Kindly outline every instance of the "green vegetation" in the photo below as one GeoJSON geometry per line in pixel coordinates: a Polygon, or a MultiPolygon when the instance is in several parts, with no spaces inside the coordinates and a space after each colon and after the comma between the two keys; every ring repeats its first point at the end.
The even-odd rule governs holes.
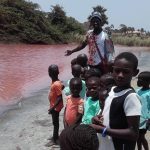
{"type": "Polygon", "coordinates": [[[114,33],[113,32],[112,37],[114,44],[124,45],[131,46],[144,46],[149,47],[150,45],[150,37],[144,37],[133,35],[134,36],[123,35],[119,34],[121,35],[118,35],[114,33]]]}
{"type": "Polygon", "coordinates": [[[134,27],[127,27],[126,25],[122,24],[120,24],[120,28],[115,30],[113,25],[105,27],[106,32],[111,36],[114,43],[115,44],[117,44],[129,46],[144,46],[149,47],[150,45],[150,32],[145,31],[143,28],[135,30],[134,27]]]}
{"type": "MultiPolygon", "coordinates": [[[[45,12],[41,11],[38,4],[23,0],[0,0],[0,42],[7,43],[17,43],[42,44],[52,44],[56,43],[58,44],[75,42],[79,42],[83,41],[86,30],[88,30],[90,26],[89,22],[85,22],[84,24],[79,23],[78,21],[71,17],[66,16],[66,13],[61,6],[57,5],[55,6],[51,6],[52,8],[50,12],[45,12]]],[[[120,29],[114,29],[114,25],[112,23],[110,26],[106,26],[105,29],[112,38],[115,44],[125,45],[130,46],[150,46],[150,32],[146,32],[143,28],[136,30],[132,27],[128,27],[124,24],[120,24],[120,29]]],[[[99,5],[93,8],[93,12],[96,11],[100,12],[102,17],[102,25],[108,24],[108,18],[104,13],[108,10],[99,5]]],[[[91,15],[87,18],[90,19],[91,15]]]]}
{"type": "Polygon", "coordinates": [[[52,6],[51,12],[47,12],[47,13],[40,11],[39,6],[40,5],[30,2],[28,2],[24,0],[1,0],[0,3],[0,33],[1,39],[0,37],[1,42],[7,42],[5,43],[14,42],[19,42],[35,44],[45,44],[62,43],[75,42],[75,40],[79,40],[80,35],[84,34],[85,32],[83,25],[71,17],[67,17],[62,7],[58,6],[60,5],[52,6]]]}

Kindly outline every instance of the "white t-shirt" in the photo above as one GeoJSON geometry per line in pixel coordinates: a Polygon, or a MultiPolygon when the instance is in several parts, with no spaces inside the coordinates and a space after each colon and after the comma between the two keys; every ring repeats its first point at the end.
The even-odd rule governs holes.
{"type": "MultiPolygon", "coordinates": [[[[138,95],[136,93],[133,93],[129,94],[126,98],[124,102],[124,111],[126,116],[133,116],[140,115],[141,113],[141,105],[138,95]]],[[[103,123],[107,128],[110,128],[109,121],[109,117],[110,107],[113,99],[117,97],[119,97],[123,95],[130,90],[132,89],[126,89],[117,93],[114,92],[114,88],[116,87],[113,87],[109,93],[109,96],[106,98],[105,103],[105,104],[102,114],[104,118],[103,123]]],[[[111,137],[109,136],[105,136],[107,137],[102,137],[98,140],[100,140],[100,143],[99,150],[114,150],[113,142],[111,137]]]]}
{"type": "Polygon", "coordinates": [[[87,35],[89,49],[88,52],[88,64],[94,66],[94,65],[98,65],[101,61],[101,59],[98,52],[97,48],[94,41],[94,37],[95,37],[95,40],[97,44],[99,50],[103,58],[104,58],[104,54],[105,54],[108,60],[112,60],[112,57],[114,52],[114,48],[111,42],[110,41],[109,39],[108,41],[108,35],[103,31],[99,34],[94,36],[93,33],[93,30],[90,30],[88,31],[86,37],[87,35]],[[107,38],[106,46],[104,43],[107,38]]]}

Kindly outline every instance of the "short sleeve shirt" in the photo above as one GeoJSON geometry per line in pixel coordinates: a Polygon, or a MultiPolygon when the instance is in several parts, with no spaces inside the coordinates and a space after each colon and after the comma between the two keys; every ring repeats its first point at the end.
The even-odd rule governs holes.
{"type": "Polygon", "coordinates": [[[83,99],[79,97],[80,98],[75,98],[70,95],[67,97],[66,110],[65,117],[65,121],[66,121],[68,125],[70,125],[74,124],[77,118],[79,113],[82,114],[83,114],[83,103],[84,103],[83,99]]]}
{"type": "Polygon", "coordinates": [[[137,93],[140,97],[140,99],[142,106],[141,112],[140,123],[140,129],[145,129],[146,127],[146,120],[150,119],[150,89],[146,90],[139,89],[137,92],[137,93]]]}
{"type": "Polygon", "coordinates": [[[88,97],[86,101],[85,100],[84,109],[84,114],[82,118],[82,123],[85,124],[91,124],[92,122],[92,118],[97,115],[100,111],[101,108],[100,107],[98,98],[97,100],[93,100],[92,97],[88,97]]]}
{"type": "MultiPolygon", "coordinates": [[[[84,80],[82,80],[82,90],[80,92],[80,96],[83,100],[85,98],[86,90],[86,85],[84,80]]],[[[68,80],[67,85],[64,89],[64,92],[66,96],[70,95],[71,93],[69,86],[70,80],[68,80]]]]}
{"type": "MultiPolygon", "coordinates": [[[[63,85],[61,81],[54,81],[56,82],[52,82],[50,90],[49,95],[50,108],[53,107],[57,99],[57,97],[62,95],[62,89],[63,85]]],[[[63,109],[63,101],[62,101],[56,106],[55,111],[59,111],[57,112],[61,111],[62,107],[63,109]]]]}
{"type": "MultiPolygon", "coordinates": [[[[126,116],[138,116],[136,115],[140,116],[141,114],[141,104],[139,98],[136,93],[132,93],[130,94],[129,94],[126,98],[124,102],[124,107],[123,105],[124,111],[126,116]]],[[[113,87],[109,93],[109,95],[106,99],[105,101],[105,105],[102,113],[104,119],[103,123],[106,127],[110,128],[109,121],[109,114],[112,101],[114,98],[119,97],[123,95],[130,90],[132,89],[129,89],[123,90],[117,93],[114,92],[114,88],[116,87],[113,87]]],[[[111,145],[112,149],[110,150],[114,150],[112,139],[110,136],[106,136],[106,138],[102,138],[101,140],[101,144],[99,149],[102,150],[106,150],[110,148],[111,145]]]]}

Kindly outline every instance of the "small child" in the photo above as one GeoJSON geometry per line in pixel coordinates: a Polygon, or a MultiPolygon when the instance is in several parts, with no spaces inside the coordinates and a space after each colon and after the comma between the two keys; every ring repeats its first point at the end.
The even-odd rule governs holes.
{"type": "Polygon", "coordinates": [[[89,70],[86,70],[85,75],[85,81],[89,78],[93,76],[101,78],[99,77],[101,77],[101,73],[98,69],[94,68],[90,68],[89,70]]]}
{"type": "Polygon", "coordinates": [[[137,91],[137,94],[140,96],[141,100],[140,98],[142,106],[140,121],[139,136],[137,143],[138,147],[138,150],[142,150],[142,144],[145,150],[149,150],[148,143],[145,137],[146,131],[147,133],[148,126],[150,122],[150,72],[146,71],[142,72],[138,75],[138,78],[137,83],[138,87],[143,87],[137,91]]]}
{"type": "MultiPolygon", "coordinates": [[[[133,150],[135,149],[136,141],[138,137],[139,124],[141,112],[141,106],[140,101],[137,94],[135,92],[131,86],[131,82],[132,78],[133,77],[137,75],[139,70],[137,68],[138,64],[138,60],[136,56],[133,54],[129,52],[122,52],[124,53],[120,53],[115,59],[114,62],[113,71],[113,75],[116,85],[117,86],[112,87],[107,98],[106,97],[104,108],[102,114],[104,119],[103,122],[103,127],[102,125],[92,124],[92,125],[97,131],[97,132],[102,134],[101,143],[99,149],[100,150],[133,150]]],[[[98,119],[97,124],[99,121],[98,119]]]]}
{"type": "Polygon", "coordinates": [[[76,63],[77,65],[77,58],[73,58],[71,61],[71,66],[75,65],[76,63]]]}
{"type": "Polygon", "coordinates": [[[83,112],[83,102],[84,102],[82,98],[81,99],[79,94],[82,89],[82,82],[80,78],[73,78],[71,79],[69,85],[70,83],[71,96],[70,94],[67,98],[67,101],[65,110],[64,115],[64,126],[65,128],[71,125],[80,123],[82,118],[83,112]]]}
{"type": "Polygon", "coordinates": [[[115,85],[115,81],[112,75],[108,73],[103,75],[100,77],[100,82],[99,97],[99,101],[101,108],[99,112],[96,116],[92,118],[92,123],[97,123],[93,121],[96,120],[94,119],[99,120],[99,124],[101,124],[102,126],[103,120],[102,114],[101,116],[104,107],[105,101],[105,100],[108,96],[108,94],[112,87],[113,86],[115,85]]]}
{"type": "Polygon", "coordinates": [[[87,83],[87,94],[89,97],[88,96],[84,104],[84,114],[82,119],[82,123],[85,124],[91,124],[92,122],[92,120],[91,120],[94,116],[98,114],[99,110],[101,109],[99,103],[98,93],[99,87],[99,77],[92,77],[88,78],[86,85],[87,83]]]}
{"type": "Polygon", "coordinates": [[[99,146],[97,135],[95,129],[94,129],[90,126],[89,125],[81,124],[82,125],[75,126],[71,126],[67,128],[66,128],[61,132],[60,137],[60,149],[63,150],[98,150],[98,146],[99,146]]]}
{"type": "Polygon", "coordinates": [[[49,108],[48,113],[52,115],[52,120],[54,128],[53,133],[53,137],[52,137],[50,142],[48,142],[45,146],[49,147],[53,145],[58,144],[58,139],[59,135],[58,137],[59,131],[59,114],[61,110],[63,107],[62,92],[63,86],[62,82],[58,79],[59,71],[58,66],[54,64],[50,65],[48,69],[49,77],[50,77],[52,81],[50,90],[48,98],[50,103],[50,110],[49,108]]]}
{"type": "Polygon", "coordinates": [[[115,81],[112,75],[108,73],[103,75],[100,77],[100,83],[99,98],[102,111],[104,107],[105,99],[107,98],[108,94],[111,89],[115,84],[115,81]]]}
{"type": "MultiPolygon", "coordinates": [[[[73,77],[80,78],[81,72],[81,66],[78,64],[76,64],[71,67],[72,71],[72,73],[73,77]]],[[[85,82],[86,81],[82,80],[82,90],[80,92],[80,96],[83,100],[84,99],[86,92],[86,87],[85,82]]],[[[70,95],[71,94],[69,86],[70,79],[69,81],[68,79],[67,83],[68,85],[64,88],[64,92],[66,96],[70,95]]]]}
{"type": "Polygon", "coordinates": [[[85,54],[80,54],[78,55],[76,61],[77,59],[77,64],[81,65],[82,69],[81,78],[83,80],[85,80],[85,73],[88,69],[89,71],[89,67],[87,63],[88,61],[87,55],[85,54]]]}

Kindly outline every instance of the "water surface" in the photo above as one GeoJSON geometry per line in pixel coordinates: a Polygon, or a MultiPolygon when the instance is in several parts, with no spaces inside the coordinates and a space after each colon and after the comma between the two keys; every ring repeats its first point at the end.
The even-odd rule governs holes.
{"type": "MultiPolygon", "coordinates": [[[[49,65],[53,63],[59,65],[60,73],[59,78],[64,81],[69,79],[71,76],[70,61],[80,53],[86,53],[87,48],[79,52],[75,53],[68,57],[64,56],[64,52],[68,49],[73,49],[76,45],[22,45],[24,44],[18,45],[11,45],[0,44],[0,113],[4,111],[9,106],[11,106],[19,102],[22,98],[30,96],[37,92],[41,89],[45,88],[49,86],[51,81],[48,75],[47,70],[49,65]]],[[[138,57],[139,61],[139,67],[141,71],[150,70],[150,48],[130,47],[116,46],[116,55],[121,52],[126,51],[131,51],[138,57]]]]}

